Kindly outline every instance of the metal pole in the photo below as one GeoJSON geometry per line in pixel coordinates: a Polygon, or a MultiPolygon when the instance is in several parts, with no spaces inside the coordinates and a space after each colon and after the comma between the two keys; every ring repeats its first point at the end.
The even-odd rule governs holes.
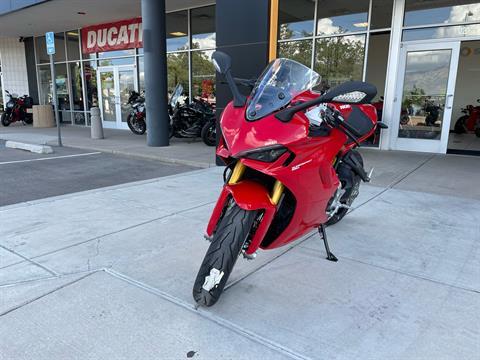
{"type": "Polygon", "coordinates": [[[51,72],[52,86],[52,103],[54,107],[56,124],[57,128],[58,142],[58,146],[61,147],[63,146],[61,138],[61,134],[60,125],[59,115],[57,103],[58,103],[57,99],[56,78],[56,74],[54,64],[53,55],[49,55],[50,61],[51,72]]]}
{"type": "Polygon", "coordinates": [[[143,35],[144,57],[145,85],[145,98],[147,125],[147,146],[169,146],[169,125],[170,121],[168,113],[167,92],[166,38],[166,29],[165,0],[141,0],[143,35]]]}

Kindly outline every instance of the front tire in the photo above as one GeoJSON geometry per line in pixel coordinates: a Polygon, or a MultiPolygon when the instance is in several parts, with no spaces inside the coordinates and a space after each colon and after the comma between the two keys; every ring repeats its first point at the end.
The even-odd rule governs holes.
{"type": "Polygon", "coordinates": [[[233,268],[252,229],[257,213],[256,211],[247,211],[242,209],[232,201],[219,223],[196,278],[193,289],[193,296],[195,300],[199,305],[210,306],[214,305],[220,297],[233,268]]]}
{"type": "Polygon", "coordinates": [[[1,121],[2,125],[6,127],[10,125],[10,117],[5,111],[1,116],[1,121]]]}
{"type": "Polygon", "coordinates": [[[137,117],[133,114],[129,114],[127,118],[127,122],[128,126],[133,133],[139,135],[143,135],[146,131],[146,124],[144,120],[140,120],[135,118],[137,117]]]}
{"type": "Polygon", "coordinates": [[[480,128],[476,128],[478,129],[475,129],[475,135],[480,138],[480,128]]]}
{"type": "Polygon", "coordinates": [[[215,120],[209,120],[203,127],[201,131],[201,136],[204,143],[208,146],[215,146],[216,144],[216,124],[215,120]]]}

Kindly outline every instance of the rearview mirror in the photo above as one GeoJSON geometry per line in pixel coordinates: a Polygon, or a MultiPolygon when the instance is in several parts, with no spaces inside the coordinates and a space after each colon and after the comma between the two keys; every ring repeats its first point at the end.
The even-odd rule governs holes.
{"type": "Polygon", "coordinates": [[[220,51],[215,51],[212,56],[212,61],[215,68],[217,72],[224,75],[230,70],[231,66],[231,57],[226,54],[220,51]]]}

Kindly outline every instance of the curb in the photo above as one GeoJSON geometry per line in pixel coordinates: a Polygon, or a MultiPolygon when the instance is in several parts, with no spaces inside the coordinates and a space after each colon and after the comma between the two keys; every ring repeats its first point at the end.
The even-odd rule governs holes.
{"type": "Polygon", "coordinates": [[[51,146],[45,145],[40,145],[24,143],[15,141],[7,140],[5,144],[5,147],[14,149],[18,149],[40,154],[50,154],[54,152],[51,146]]]}

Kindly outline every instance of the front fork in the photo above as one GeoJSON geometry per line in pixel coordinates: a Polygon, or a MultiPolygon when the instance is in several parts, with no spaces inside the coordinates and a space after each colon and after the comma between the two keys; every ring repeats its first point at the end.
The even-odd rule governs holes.
{"type": "Polygon", "coordinates": [[[284,185],[278,180],[276,180],[272,189],[270,192],[262,185],[244,178],[246,167],[241,161],[237,161],[227,182],[224,186],[214,209],[207,227],[206,234],[207,239],[212,239],[214,232],[221,218],[230,195],[234,199],[238,206],[245,210],[252,211],[258,210],[262,211],[263,215],[259,224],[251,239],[249,246],[245,251],[246,256],[253,255],[259,247],[267,232],[272,222],[275,215],[277,206],[281,199],[284,191],[284,185]]]}

